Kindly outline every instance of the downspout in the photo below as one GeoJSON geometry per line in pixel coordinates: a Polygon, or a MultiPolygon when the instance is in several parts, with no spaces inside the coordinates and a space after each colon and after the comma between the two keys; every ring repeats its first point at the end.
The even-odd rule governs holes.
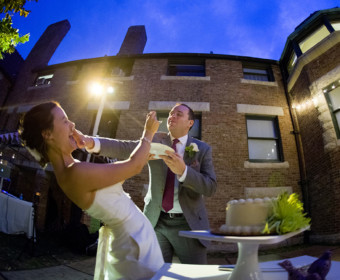
{"type": "MultiPolygon", "coordinates": [[[[291,118],[293,127],[293,131],[291,131],[291,134],[294,134],[297,150],[300,174],[300,179],[299,184],[301,187],[302,195],[302,199],[305,211],[310,218],[310,206],[309,193],[308,188],[309,190],[309,184],[307,176],[305,161],[303,148],[298,120],[297,121],[296,109],[292,107],[287,87],[287,82],[285,74],[282,67],[282,63],[280,63],[280,67],[281,75],[284,81],[283,82],[285,94],[289,109],[289,113],[291,118]]],[[[304,242],[308,244],[310,235],[309,231],[304,231],[304,242]]]]}

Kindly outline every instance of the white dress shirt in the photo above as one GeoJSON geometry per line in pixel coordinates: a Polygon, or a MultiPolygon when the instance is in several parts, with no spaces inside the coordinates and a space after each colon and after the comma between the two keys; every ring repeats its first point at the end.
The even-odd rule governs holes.
{"type": "MultiPolygon", "coordinates": [[[[182,209],[180,205],[178,196],[179,188],[179,182],[183,182],[185,180],[187,172],[187,165],[185,168],[184,174],[183,172],[182,176],[177,175],[175,180],[174,195],[174,202],[173,207],[172,209],[167,212],[169,213],[183,213],[182,209]]],[[[186,143],[188,139],[188,135],[186,135],[177,139],[180,141],[176,144],[176,148],[177,154],[178,154],[183,158],[185,151],[185,149],[186,143]]],[[[174,138],[172,136],[171,138],[172,142],[174,138]]]]}

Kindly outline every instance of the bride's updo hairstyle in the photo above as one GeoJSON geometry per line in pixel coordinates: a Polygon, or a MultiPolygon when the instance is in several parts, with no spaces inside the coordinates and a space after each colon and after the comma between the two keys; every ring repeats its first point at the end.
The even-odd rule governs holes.
{"type": "Polygon", "coordinates": [[[53,124],[54,118],[51,111],[56,107],[60,107],[60,103],[53,101],[48,102],[37,105],[32,108],[24,115],[20,121],[20,126],[19,133],[21,137],[23,144],[32,155],[39,163],[44,168],[49,161],[47,154],[47,147],[44,139],[41,132],[48,130],[53,130],[53,124]]]}

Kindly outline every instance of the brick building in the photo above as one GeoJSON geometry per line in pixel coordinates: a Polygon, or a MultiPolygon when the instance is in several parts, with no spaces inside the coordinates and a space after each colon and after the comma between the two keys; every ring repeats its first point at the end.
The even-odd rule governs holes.
{"type": "MultiPolygon", "coordinates": [[[[114,86],[114,94],[106,94],[105,104],[98,131],[100,136],[122,139],[138,139],[142,131],[146,113],[150,110],[157,110],[159,119],[166,119],[168,111],[177,102],[184,102],[193,108],[196,114],[195,126],[191,133],[212,146],[214,163],[218,184],[217,194],[205,200],[212,228],[224,223],[226,202],[231,199],[237,199],[245,196],[246,188],[275,187],[290,187],[299,194],[312,218],[312,228],[310,235],[312,241],[337,242],[340,238],[339,208],[340,202],[340,171],[338,109],[340,93],[340,8],[314,12],[288,37],[280,61],[256,58],[217,54],[187,53],[183,54],[173,53],[142,54],[147,38],[144,26],[130,27],[118,55],[79,60],[48,66],[48,61],[70,28],[67,20],[49,26],[23,63],[13,86],[8,92],[0,113],[0,129],[15,133],[21,115],[35,104],[48,100],[56,100],[64,107],[69,117],[83,133],[92,134],[100,101],[88,93],[91,82],[99,82],[106,87],[114,86]]],[[[10,191],[15,194],[23,193],[26,200],[33,201],[36,192],[41,193],[38,211],[38,230],[58,230],[71,223],[77,210],[59,189],[51,169],[42,170],[15,140],[15,134],[1,135],[2,142],[1,147],[3,165],[12,165],[10,191]]],[[[124,187],[141,209],[148,182],[148,173],[146,168],[141,174],[126,181],[124,187]]],[[[86,160],[86,154],[78,150],[74,156],[86,160]]],[[[105,158],[92,157],[92,161],[109,161],[105,158]]]]}

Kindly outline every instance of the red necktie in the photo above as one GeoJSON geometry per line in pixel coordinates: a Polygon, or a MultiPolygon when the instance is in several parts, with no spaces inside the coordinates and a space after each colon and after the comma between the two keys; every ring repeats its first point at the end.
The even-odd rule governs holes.
{"type": "MultiPolygon", "coordinates": [[[[167,212],[173,208],[174,194],[175,174],[168,168],[165,187],[163,197],[162,206],[165,211],[166,212],[167,212]]],[[[176,148],[176,144],[180,141],[178,139],[174,139],[173,141],[172,148],[177,152],[176,148]]]]}

